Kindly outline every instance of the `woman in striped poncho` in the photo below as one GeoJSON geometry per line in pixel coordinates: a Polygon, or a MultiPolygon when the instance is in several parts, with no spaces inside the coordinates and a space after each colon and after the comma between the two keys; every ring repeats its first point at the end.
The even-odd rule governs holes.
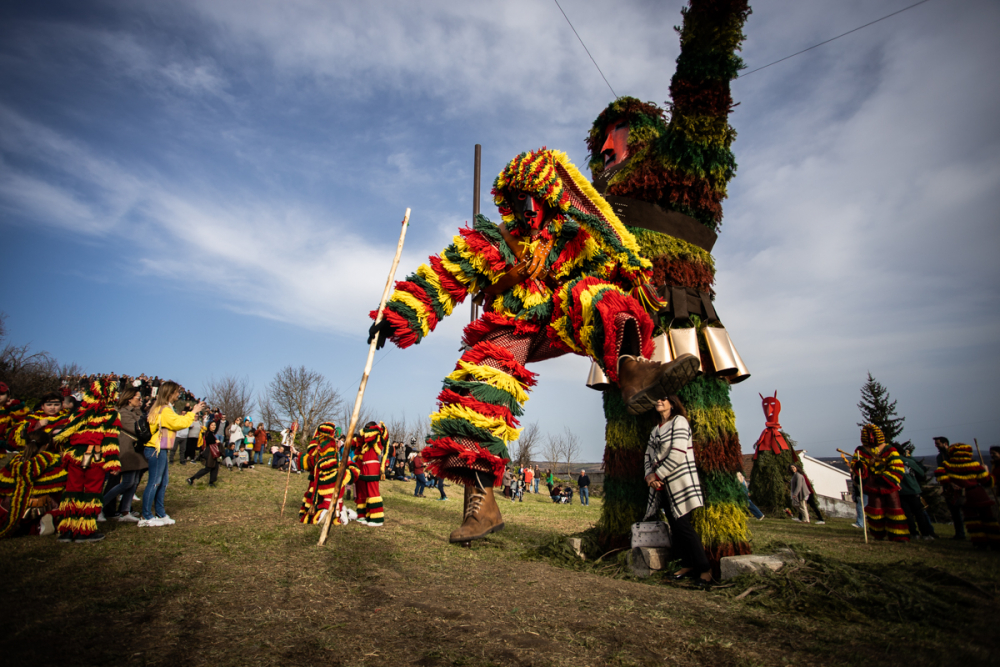
{"type": "Polygon", "coordinates": [[[676,395],[656,402],[656,409],[660,416],[660,422],[650,435],[645,456],[645,480],[650,489],[646,519],[654,517],[663,506],[670,526],[672,547],[682,566],[674,575],[675,580],[691,576],[698,585],[707,586],[712,582],[711,568],[700,539],[690,522],[690,513],[704,504],[700,481],[696,469],[691,430],[684,407],[676,395]]]}

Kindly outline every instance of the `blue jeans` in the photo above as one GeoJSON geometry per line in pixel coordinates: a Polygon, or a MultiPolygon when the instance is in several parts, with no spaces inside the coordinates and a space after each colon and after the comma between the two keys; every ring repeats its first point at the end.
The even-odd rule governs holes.
{"type": "Polygon", "coordinates": [[[254,454],[254,459],[255,463],[263,464],[264,463],[263,458],[263,451],[256,451],[254,454]]]}
{"type": "Polygon", "coordinates": [[[534,493],[538,495],[539,489],[539,479],[536,477],[533,482],[534,486],[534,493]]]}
{"type": "Polygon", "coordinates": [[[580,488],[580,499],[581,505],[589,505],[589,487],[585,486],[580,488]]]}
{"type": "Polygon", "coordinates": [[[749,507],[751,513],[755,518],[760,519],[764,517],[763,513],[747,495],[747,500],[749,507]]]}
{"type": "Polygon", "coordinates": [[[123,472],[119,483],[113,487],[103,496],[102,500],[105,517],[109,517],[114,515],[114,502],[118,495],[122,496],[121,502],[119,503],[117,513],[124,514],[130,512],[132,499],[138,483],[139,471],[131,471],[123,472]]]}
{"type": "Polygon", "coordinates": [[[416,485],[414,493],[415,497],[421,495],[426,487],[426,479],[423,473],[415,475],[416,485]]]}
{"type": "Polygon", "coordinates": [[[166,516],[166,512],[164,504],[165,493],[168,483],[168,451],[161,449],[158,454],[154,447],[146,446],[143,452],[149,466],[148,479],[142,498],[142,518],[148,520],[153,519],[154,501],[155,503],[155,516],[159,517],[166,516]]]}
{"type": "Polygon", "coordinates": [[[858,526],[864,526],[864,520],[863,516],[864,508],[868,503],[868,497],[866,494],[860,501],[856,503],[856,520],[855,524],[858,526]]]}

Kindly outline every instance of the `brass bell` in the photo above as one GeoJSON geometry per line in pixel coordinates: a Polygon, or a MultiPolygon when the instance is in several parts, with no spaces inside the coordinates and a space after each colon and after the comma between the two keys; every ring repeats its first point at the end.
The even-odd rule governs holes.
{"type": "Polygon", "coordinates": [[[732,345],[727,332],[724,327],[705,327],[703,331],[710,357],[713,363],[715,375],[724,376],[735,375],[738,371],[732,345]]]}
{"type": "Polygon", "coordinates": [[[696,328],[690,327],[691,328],[669,329],[668,336],[672,358],[675,359],[684,354],[693,354],[699,361],[698,373],[704,372],[697,336],[697,332],[696,328]]]}
{"type": "Polygon", "coordinates": [[[715,374],[727,378],[731,384],[741,382],[750,376],[749,372],[737,351],[724,327],[706,327],[703,331],[711,359],[715,369],[715,374]]]}
{"type": "Polygon", "coordinates": [[[588,387],[596,390],[601,391],[611,388],[611,384],[600,366],[596,361],[592,361],[592,363],[586,383],[588,387]]]}
{"type": "Polygon", "coordinates": [[[666,332],[653,338],[654,350],[651,360],[656,362],[665,363],[672,361],[674,358],[671,353],[669,341],[666,332]]]}

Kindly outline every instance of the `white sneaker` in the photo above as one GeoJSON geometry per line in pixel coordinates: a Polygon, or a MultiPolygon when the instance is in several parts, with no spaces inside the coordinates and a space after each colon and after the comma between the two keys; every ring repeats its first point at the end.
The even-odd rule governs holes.
{"type": "Polygon", "coordinates": [[[159,518],[155,518],[147,520],[145,519],[140,519],[137,523],[137,527],[157,527],[165,525],[159,518]]]}
{"type": "Polygon", "coordinates": [[[317,524],[322,524],[329,509],[325,509],[320,512],[320,513],[317,520],[317,524]]]}
{"type": "Polygon", "coordinates": [[[821,520],[814,523],[817,525],[825,525],[826,522],[821,520]]]}
{"type": "Polygon", "coordinates": [[[97,517],[96,521],[99,522],[106,522],[107,520],[102,510],[97,517]]]}
{"type": "Polygon", "coordinates": [[[798,522],[801,522],[801,519],[794,517],[793,516],[792,521],[798,522]]]}
{"type": "Polygon", "coordinates": [[[133,498],[133,502],[141,502],[142,498],[139,495],[135,494],[134,494],[133,498]]]}
{"type": "Polygon", "coordinates": [[[161,517],[157,517],[160,522],[164,525],[173,525],[177,522],[168,515],[165,515],[161,517]]]}
{"type": "Polygon", "coordinates": [[[127,514],[121,515],[117,517],[117,522],[127,522],[136,523],[140,521],[140,518],[133,514],[129,513],[127,514]]]}

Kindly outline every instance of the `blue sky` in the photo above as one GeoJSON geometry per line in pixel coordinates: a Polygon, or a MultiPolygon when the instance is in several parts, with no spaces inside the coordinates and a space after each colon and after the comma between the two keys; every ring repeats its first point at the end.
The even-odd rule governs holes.
{"type": "MultiPolygon", "coordinates": [[[[285,364],[320,370],[352,401],[366,358],[367,312],[378,304],[405,207],[413,210],[401,275],[443,248],[471,215],[473,144],[483,144],[483,195],[497,172],[518,152],[547,144],[585,167],[584,137],[612,96],[553,2],[199,2],[2,3],[0,12],[0,271],[10,338],[91,370],[159,374],[198,390],[209,377],[245,373],[259,390],[285,364]]],[[[1000,445],[998,399],[1000,132],[997,128],[1000,8],[994,1],[933,1],[734,83],[737,173],[716,252],[718,311],[753,375],[732,392],[745,452],[764,426],[758,394],[778,391],[784,428],[813,455],[829,456],[856,443],[859,390],[868,370],[889,388],[919,453],[930,452],[932,435],[1000,445]]],[[[678,50],[679,2],[594,2],[563,0],[562,4],[617,93],[664,103],[678,50]]],[[[760,3],[747,23],[743,56],[750,70],[911,4],[908,0],[760,3]]],[[[379,351],[365,402],[380,417],[429,415],[442,378],[454,366],[466,305],[419,346],[379,351]]],[[[604,428],[599,394],[583,387],[588,361],[565,357],[538,365],[540,381],[524,416],[554,435],[568,426],[581,438],[585,460],[601,459],[604,428]]],[[[484,195],[484,214],[498,217],[484,195]]]]}

